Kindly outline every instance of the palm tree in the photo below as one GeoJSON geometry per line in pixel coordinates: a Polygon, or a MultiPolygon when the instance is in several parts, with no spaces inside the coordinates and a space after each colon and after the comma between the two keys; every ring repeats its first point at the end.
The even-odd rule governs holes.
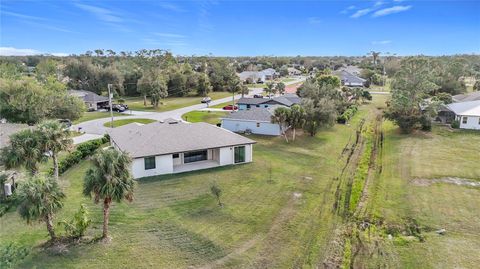
{"type": "Polygon", "coordinates": [[[21,217],[29,223],[34,220],[45,221],[48,232],[52,240],[56,238],[53,225],[54,221],[54,214],[63,207],[62,201],[65,197],[59,186],[57,181],[52,178],[46,177],[36,176],[24,182],[19,188],[17,192],[17,196],[20,203],[18,210],[21,217]]]}
{"type": "Polygon", "coordinates": [[[63,124],[55,120],[47,120],[38,125],[38,129],[42,137],[42,142],[45,151],[50,152],[53,161],[54,171],[54,176],[57,181],[59,177],[58,156],[59,152],[62,151],[68,150],[72,147],[73,141],[70,137],[70,132],[68,128],[63,124]]]}
{"type": "Polygon", "coordinates": [[[372,56],[374,65],[376,66],[377,65],[377,61],[380,54],[380,52],[371,51],[370,53],[372,56]]]}
{"type": "Polygon", "coordinates": [[[275,88],[275,84],[270,82],[266,84],[266,88],[265,86],[264,88],[265,91],[268,95],[270,99],[271,97],[270,95],[275,93],[276,89],[275,88]]]}
{"type": "Polygon", "coordinates": [[[296,104],[291,107],[290,111],[289,120],[288,120],[290,124],[293,129],[293,136],[292,140],[295,141],[296,133],[296,129],[304,127],[306,114],[304,109],[301,105],[296,104]]]}
{"type": "Polygon", "coordinates": [[[31,129],[24,129],[10,136],[10,145],[1,149],[1,161],[7,169],[18,168],[22,166],[26,168],[34,176],[38,171],[38,163],[45,160],[45,157],[41,139],[39,132],[31,129]]]}
{"type": "Polygon", "coordinates": [[[275,109],[271,119],[273,124],[274,123],[278,123],[279,124],[282,135],[284,135],[286,141],[288,144],[288,138],[286,134],[286,126],[288,122],[288,120],[290,116],[290,109],[289,109],[285,107],[279,107],[275,109]]]}
{"type": "Polygon", "coordinates": [[[112,201],[120,202],[125,199],[132,202],[135,183],[129,171],[131,162],[131,158],[127,154],[112,148],[97,153],[92,159],[93,167],[87,171],[84,180],[84,187],[83,191],[84,195],[94,198],[94,202],[98,203],[102,198],[103,202],[103,214],[104,218],[103,227],[103,238],[108,240],[108,227],[110,208],[112,201]]]}
{"type": "Polygon", "coordinates": [[[285,87],[286,87],[284,83],[281,82],[277,84],[275,88],[276,92],[277,92],[281,95],[283,95],[285,92],[285,87]]]}

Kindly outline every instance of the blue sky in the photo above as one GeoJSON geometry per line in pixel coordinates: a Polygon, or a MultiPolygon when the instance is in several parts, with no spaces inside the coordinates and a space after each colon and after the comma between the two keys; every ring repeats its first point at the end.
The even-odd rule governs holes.
{"type": "Polygon", "coordinates": [[[0,54],[19,54],[52,53],[58,54],[81,53],[98,48],[129,51],[158,48],[171,50],[174,54],[189,55],[203,55],[210,54],[223,56],[286,55],[363,55],[372,50],[407,55],[419,54],[436,55],[463,53],[480,53],[480,0],[461,1],[415,1],[395,0],[373,1],[312,1],[137,1],[14,1],[2,0],[0,14],[0,54]]]}

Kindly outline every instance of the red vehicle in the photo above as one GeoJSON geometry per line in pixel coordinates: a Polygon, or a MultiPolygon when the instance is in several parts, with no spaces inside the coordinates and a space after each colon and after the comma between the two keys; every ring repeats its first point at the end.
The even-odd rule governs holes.
{"type": "Polygon", "coordinates": [[[238,107],[236,106],[230,105],[226,105],[228,106],[223,107],[223,110],[238,110],[238,107]]]}

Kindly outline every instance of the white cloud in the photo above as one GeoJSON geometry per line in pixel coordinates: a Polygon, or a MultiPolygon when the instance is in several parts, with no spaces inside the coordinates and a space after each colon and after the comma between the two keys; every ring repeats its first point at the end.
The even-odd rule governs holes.
{"type": "Polygon", "coordinates": [[[366,15],[372,11],[372,9],[370,8],[365,8],[367,9],[362,9],[357,11],[349,17],[354,18],[358,18],[362,16],[366,15]]]}
{"type": "Polygon", "coordinates": [[[157,4],[163,8],[171,11],[180,12],[185,12],[185,10],[179,6],[172,3],[166,2],[161,2],[157,4]]]}
{"type": "Polygon", "coordinates": [[[70,54],[61,52],[49,53],[42,52],[34,49],[22,49],[11,47],[0,47],[0,56],[22,56],[35,55],[46,54],[50,54],[54,56],[58,56],[60,57],[67,56],[70,54]]]}
{"type": "Polygon", "coordinates": [[[170,33],[153,33],[156,35],[161,37],[170,38],[183,38],[187,37],[185,35],[170,33]]]}
{"type": "Polygon", "coordinates": [[[375,45],[384,45],[392,43],[392,41],[390,40],[383,40],[379,41],[372,41],[372,44],[375,45]]]}
{"type": "Polygon", "coordinates": [[[349,11],[356,9],[356,6],[352,5],[348,7],[340,12],[341,14],[345,14],[349,13],[349,11]]]}
{"type": "Polygon", "coordinates": [[[76,3],[75,6],[88,12],[92,14],[99,19],[103,21],[113,23],[118,22],[122,22],[123,20],[120,16],[115,13],[107,9],[95,6],[78,3],[76,3]]]}
{"type": "Polygon", "coordinates": [[[410,6],[395,6],[388,8],[383,9],[376,11],[373,15],[373,17],[377,17],[384,16],[401,12],[409,10],[412,6],[408,5],[410,6]]]}
{"type": "Polygon", "coordinates": [[[309,23],[312,24],[318,24],[322,22],[322,20],[320,18],[316,17],[309,17],[308,20],[309,23]]]}
{"type": "Polygon", "coordinates": [[[376,1],[374,5],[374,7],[378,7],[384,4],[384,2],[382,1],[376,1]]]}

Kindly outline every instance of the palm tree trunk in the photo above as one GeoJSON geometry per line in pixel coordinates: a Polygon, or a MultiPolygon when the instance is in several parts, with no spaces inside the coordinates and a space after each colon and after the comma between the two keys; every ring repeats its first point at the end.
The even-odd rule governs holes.
{"type": "Polygon", "coordinates": [[[292,141],[295,141],[296,133],[296,128],[293,128],[293,137],[292,141]]]}
{"type": "Polygon", "coordinates": [[[52,155],[54,170],[54,176],[57,181],[58,181],[59,177],[59,173],[58,158],[56,153],[52,151],[52,155]]]}
{"type": "Polygon", "coordinates": [[[53,226],[52,214],[48,214],[45,216],[45,220],[48,232],[52,240],[54,240],[56,237],[53,226]]]}
{"type": "Polygon", "coordinates": [[[144,101],[144,106],[147,106],[147,98],[146,94],[143,95],[144,101]]]}
{"type": "Polygon", "coordinates": [[[102,237],[105,239],[108,238],[108,230],[109,216],[110,210],[111,198],[105,198],[104,201],[104,206],[103,215],[104,219],[103,226],[103,233],[102,237]]]}

